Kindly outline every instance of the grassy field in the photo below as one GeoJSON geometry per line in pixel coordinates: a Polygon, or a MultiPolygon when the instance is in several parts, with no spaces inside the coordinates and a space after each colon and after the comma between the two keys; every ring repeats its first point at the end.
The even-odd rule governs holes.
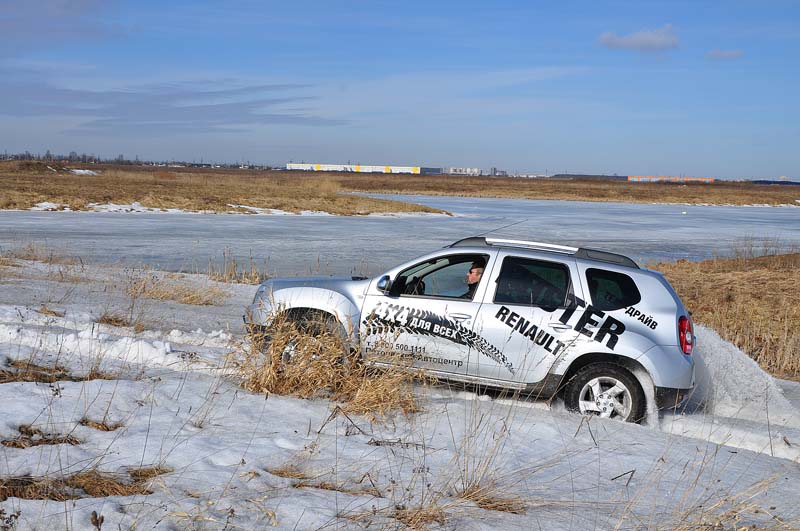
{"type": "Polygon", "coordinates": [[[376,193],[424,194],[429,195],[453,195],[469,197],[485,197],[550,200],[572,200],[605,202],[672,203],[733,205],[767,204],[772,205],[789,204],[800,205],[800,187],[792,186],[760,185],[735,182],[716,182],[712,184],[642,183],[630,183],[626,181],[529,179],[511,178],[449,176],[445,177],[429,176],[405,176],[344,174],[340,177],[328,174],[340,183],[342,189],[376,193]]]}
{"type": "Polygon", "coordinates": [[[438,210],[415,204],[367,198],[339,192],[345,191],[335,179],[317,175],[292,175],[280,172],[208,171],[196,172],[180,169],[98,166],[91,167],[99,175],[75,175],[55,166],[58,171],[51,171],[45,163],[3,162],[0,166],[0,209],[28,209],[41,202],[49,202],[67,206],[72,210],[86,210],[90,203],[140,204],[145,207],[160,209],[174,208],[197,211],[252,213],[247,209],[230,205],[239,205],[297,213],[304,210],[321,211],[342,215],[360,215],[374,213],[407,212],[442,212],[438,210]]]}
{"type": "Polygon", "coordinates": [[[69,206],[73,210],[84,210],[89,203],[108,203],[127,204],[138,202],[146,207],[224,212],[248,210],[229,206],[240,205],[296,212],[312,210],[344,215],[395,212],[439,212],[434,209],[414,204],[366,198],[345,193],[356,192],[440,195],[557,200],[606,201],[654,203],[800,205],[800,187],[724,182],[709,184],[637,183],[590,180],[558,180],[479,177],[330,173],[137,167],[133,166],[91,166],[99,175],[73,175],[63,167],[42,163],[13,161],[0,163],[0,184],[4,192],[0,197],[0,209],[26,209],[45,201],[69,206]]]}
{"type": "Polygon", "coordinates": [[[775,376],[800,381],[800,292],[796,289],[800,282],[800,253],[756,257],[748,253],[739,253],[737,257],[693,262],[661,263],[648,266],[664,273],[692,313],[694,321],[714,329],[725,339],[733,343],[756,361],[764,369],[775,376]]]}

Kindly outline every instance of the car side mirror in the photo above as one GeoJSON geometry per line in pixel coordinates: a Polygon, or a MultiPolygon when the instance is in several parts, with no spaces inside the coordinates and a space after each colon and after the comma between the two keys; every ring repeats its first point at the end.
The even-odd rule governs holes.
{"type": "Polygon", "coordinates": [[[376,285],[378,290],[384,293],[388,293],[391,289],[392,283],[391,278],[387,275],[385,275],[379,279],[376,285]]]}

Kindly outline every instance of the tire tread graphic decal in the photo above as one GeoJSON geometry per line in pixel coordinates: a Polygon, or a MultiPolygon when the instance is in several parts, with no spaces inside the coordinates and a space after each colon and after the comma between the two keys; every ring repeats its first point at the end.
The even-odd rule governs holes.
{"type": "Polygon", "coordinates": [[[397,337],[402,333],[415,334],[446,339],[452,342],[466,346],[475,350],[504,367],[513,375],[515,371],[513,365],[502,352],[477,333],[455,321],[427,310],[416,309],[394,304],[379,303],[373,310],[362,322],[365,337],[372,335],[382,336],[391,335],[397,337]]]}

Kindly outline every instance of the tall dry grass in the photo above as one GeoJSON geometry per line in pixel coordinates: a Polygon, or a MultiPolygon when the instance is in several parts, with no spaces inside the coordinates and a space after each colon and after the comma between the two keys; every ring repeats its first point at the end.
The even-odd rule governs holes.
{"type": "Polygon", "coordinates": [[[263,267],[259,267],[251,255],[248,263],[240,263],[235,257],[230,249],[223,250],[223,262],[221,267],[217,267],[213,262],[209,261],[207,275],[211,280],[228,283],[253,284],[259,284],[269,278],[266,261],[263,267]]]}
{"type": "Polygon", "coordinates": [[[367,367],[362,361],[359,350],[352,350],[342,334],[330,328],[329,322],[320,316],[313,316],[318,322],[300,322],[287,318],[285,314],[277,317],[266,331],[253,330],[241,351],[234,351],[229,361],[241,378],[243,387],[251,392],[296,396],[302,398],[326,397],[341,403],[342,412],[363,415],[374,420],[384,417],[394,411],[410,414],[420,410],[420,406],[412,391],[412,375],[402,367],[378,370],[367,367]]]}
{"type": "Polygon", "coordinates": [[[648,266],[664,273],[693,315],[693,320],[714,329],[725,339],[731,342],[750,356],[765,370],[777,376],[800,381],[800,289],[800,253],[755,256],[764,250],[747,245],[741,248],[731,257],[695,262],[683,261],[654,264],[648,266]]]}
{"type": "Polygon", "coordinates": [[[229,295],[225,290],[220,287],[209,284],[200,285],[166,279],[154,272],[141,271],[130,274],[126,291],[133,301],[140,298],[146,298],[164,301],[173,301],[183,304],[208,306],[224,304],[229,295]]]}

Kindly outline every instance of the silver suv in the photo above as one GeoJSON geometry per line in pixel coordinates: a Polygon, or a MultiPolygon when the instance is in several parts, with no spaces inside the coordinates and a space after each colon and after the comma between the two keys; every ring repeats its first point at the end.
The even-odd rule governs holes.
{"type": "Polygon", "coordinates": [[[635,422],[644,417],[648,407],[678,407],[694,386],[693,325],[689,313],[661,273],[639,268],[629,257],[603,251],[526,241],[471,237],[394,268],[377,277],[273,279],[261,284],[244,318],[248,327],[267,330],[276,314],[282,313],[299,323],[308,323],[311,316],[324,320],[329,328],[340,334],[371,363],[384,364],[399,358],[413,361],[412,368],[440,378],[513,391],[549,399],[560,394],[569,410],[635,422]]]}

